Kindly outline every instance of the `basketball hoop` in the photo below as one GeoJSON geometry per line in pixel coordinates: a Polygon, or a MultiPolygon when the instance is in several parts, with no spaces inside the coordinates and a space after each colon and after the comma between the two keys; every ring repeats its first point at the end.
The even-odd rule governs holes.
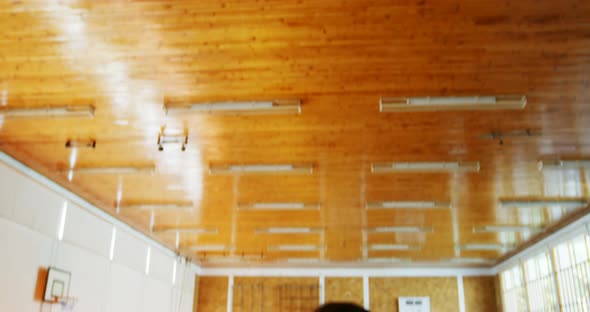
{"type": "Polygon", "coordinates": [[[56,304],[60,304],[61,306],[61,311],[73,311],[74,308],[78,300],[77,298],[73,297],[60,297],[56,296],[55,298],[54,296],[54,303],[56,304]]]}

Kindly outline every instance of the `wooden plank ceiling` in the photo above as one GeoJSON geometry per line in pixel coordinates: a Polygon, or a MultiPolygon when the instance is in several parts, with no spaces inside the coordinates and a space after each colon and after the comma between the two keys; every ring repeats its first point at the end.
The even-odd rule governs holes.
{"type": "Polygon", "coordinates": [[[207,1],[115,0],[17,1],[0,1],[0,86],[2,106],[15,107],[93,105],[95,118],[0,118],[0,149],[128,223],[196,260],[224,258],[272,263],[290,258],[321,258],[326,261],[359,263],[369,258],[393,258],[416,262],[438,262],[453,258],[498,259],[509,250],[465,250],[458,247],[465,244],[489,244],[520,245],[532,236],[528,233],[473,233],[473,227],[491,225],[521,225],[550,226],[573,210],[560,207],[507,209],[498,205],[500,198],[588,198],[588,171],[580,169],[545,172],[537,169],[538,160],[590,156],[590,1],[479,1],[371,1],[361,0],[287,1],[211,0],[207,1]],[[527,95],[528,102],[525,110],[379,113],[380,96],[495,95],[499,94],[527,95]],[[301,99],[300,115],[226,115],[186,114],[167,116],[164,105],[206,102],[263,100],[268,99],[301,99]],[[371,173],[372,162],[479,161],[481,171],[460,173],[371,173]],[[313,174],[209,174],[210,164],[313,164],[313,174]],[[367,201],[450,201],[448,209],[365,209],[367,201]],[[320,210],[288,211],[238,211],[238,204],[268,202],[319,203],[320,210]],[[66,168],[155,165],[155,174],[76,173],[69,182],[66,168]],[[188,133],[186,152],[174,147],[158,151],[157,140],[162,129],[188,133]],[[124,209],[127,204],[194,203],[190,211],[124,209]],[[429,233],[370,233],[364,230],[378,226],[417,226],[433,228],[429,233]],[[318,234],[256,234],[262,227],[315,227],[318,234]],[[321,251],[275,251],[273,245],[318,245],[321,251]],[[65,148],[66,140],[96,140],[96,148],[65,148]],[[362,251],[371,244],[394,244],[411,250],[362,251]],[[211,229],[212,233],[179,233],[158,231],[176,227],[211,229]],[[216,247],[227,246],[223,251],[201,251],[193,249],[216,247]],[[505,133],[502,143],[490,133],[505,133]]]}

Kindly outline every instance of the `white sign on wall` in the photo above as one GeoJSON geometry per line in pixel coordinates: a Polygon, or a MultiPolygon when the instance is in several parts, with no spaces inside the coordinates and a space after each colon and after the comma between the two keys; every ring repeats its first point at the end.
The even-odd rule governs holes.
{"type": "Polygon", "coordinates": [[[399,297],[398,300],[399,312],[430,312],[430,297],[399,297]]]}

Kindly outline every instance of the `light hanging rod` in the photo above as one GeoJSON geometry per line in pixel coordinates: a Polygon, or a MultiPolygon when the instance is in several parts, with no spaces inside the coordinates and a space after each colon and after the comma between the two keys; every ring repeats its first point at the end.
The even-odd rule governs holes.
{"type": "Polygon", "coordinates": [[[234,174],[238,173],[243,174],[280,174],[284,173],[293,174],[313,174],[313,165],[305,164],[256,164],[244,165],[232,164],[230,165],[210,165],[209,170],[209,174],[234,174]]]}
{"type": "Polygon", "coordinates": [[[542,226],[522,225],[488,225],[484,226],[479,226],[473,227],[473,233],[491,233],[512,232],[536,232],[544,229],[542,226]]]}
{"type": "Polygon", "coordinates": [[[121,209],[148,210],[191,210],[195,207],[193,203],[185,202],[187,203],[147,203],[129,204],[121,205],[120,207],[121,209]]]}
{"type": "Polygon", "coordinates": [[[165,106],[167,115],[174,115],[183,114],[189,112],[195,113],[216,114],[235,114],[251,115],[295,114],[301,114],[301,100],[295,99],[293,100],[254,101],[236,102],[195,103],[183,105],[170,104],[165,106]]]}
{"type": "Polygon", "coordinates": [[[411,172],[424,172],[428,173],[433,172],[479,172],[480,168],[479,162],[381,162],[379,163],[372,163],[371,169],[373,173],[411,172]]]}
{"type": "Polygon", "coordinates": [[[7,118],[32,118],[55,117],[73,117],[94,118],[94,107],[89,105],[77,105],[75,106],[54,106],[32,107],[20,107],[0,106],[0,116],[7,118]]]}
{"type": "Polygon", "coordinates": [[[500,96],[447,96],[425,97],[382,97],[380,100],[380,112],[386,112],[426,111],[474,110],[513,110],[524,109],[528,100],[525,95],[502,95],[500,96]]]}
{"type": "Polygon", "coordinates": [[[284,202],[259,202],[255,203],[238,203],[238,210],[278,210],[276,211],[285,210],[318,210],[320,207],[320,205],[316,203],[284,202]]]}
{"type": "Polygon", "coordinates": [[[586,199],[582,198],[556,198],[552,199],[549,198],[545,199],[504,199],[500,200],[500,206],[504,208],[543,208],[555,206],[559,206],[565,208],[579,208],[587,206],[590,202],[586,199]]]}
{"type": "Polygon", "coordinates": [[[543,160],[538,162],[538,170],[557,170],[578,169],[590,169],[590,159],[580,159],[578,160],[543,160]]]}
{"type": "Polygon", "coordinates": [[[381,201],[379,202],[368,202],[366,205],[366,209],[447,209],[451,208],[451,204],[449,202],[435,201],[381,201]]]}
{"type": "Polygon", "coordinates": [[[70,169],[61,169],[61,173],[67,173],[71,171],[82,174],[150,174],[150,175],[155,173],[156,169],[154,165],[150,165],[148,166],[124,166],[102,167],[78,167],[70,169]]]}

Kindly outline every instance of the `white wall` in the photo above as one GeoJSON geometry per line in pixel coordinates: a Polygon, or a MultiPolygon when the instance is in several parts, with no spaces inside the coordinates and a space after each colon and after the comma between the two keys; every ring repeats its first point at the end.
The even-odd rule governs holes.
{"type": "Polygon", "coordinates": [[[40,267],[54,266],[72,273],[70,295],[79,299],[74,311],[88,312],[153,311],[192,312],[194,278],[197,267],[183,262],[171,252],[120,222],[103,213],[83,200],[29,169],[4,154],[0,153],[0,264],[0,311],[61,311],[61,306],[33,301],[38,271],[40,267]],[[146,275],[148,247],[150,251],[150,264],[146,275]],[[58,239],[63,219],[63,240],[58,239]],[[114,248],[110,245],[115,228],[114,248]],[[113,249],[113,259],[109,258],[113,249]],[[62,218],[64,208],[66,212],[62,218]]]}

